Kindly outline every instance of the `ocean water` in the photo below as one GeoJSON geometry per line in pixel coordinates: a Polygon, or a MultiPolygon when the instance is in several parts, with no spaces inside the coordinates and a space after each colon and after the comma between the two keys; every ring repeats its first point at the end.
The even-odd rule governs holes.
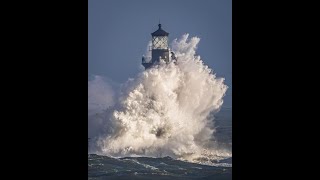
{"type": "MultiPolygon", "coordinates": [[[[217,180],[228,179],[232,179],[232,156],[225,159],[215,160],[210,160],[210,163],[206,162],[194,163],[178,160],[168,156],[164,157],[127,157],[117,158],[92,154],[88,154],[88,179],[93,180],[108,179],[213,179],[217,180]]],[[[215,115],[214,124],[216,131],[213,135],[219,148],[227,149],[231,151],[232,147],[232,108],[222,107],[220,111],[215,115]]]]}

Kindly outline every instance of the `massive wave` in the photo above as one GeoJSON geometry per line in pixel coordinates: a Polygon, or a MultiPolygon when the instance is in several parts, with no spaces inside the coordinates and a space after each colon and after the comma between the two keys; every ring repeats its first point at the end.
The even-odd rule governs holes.
{"type": "Polygon", "coordinates": [[[200,162],[229,157],[232,153],[224,149],[219,149],[214,140],[214,115],[220,108],[223,102],[223,98],[227,89],[223,78],[217,78],[211,69],[203,63],[200,56],[196,55],[196,49],[200,39],[196,37],[189,38],[189,34],[185,34],[179,40],[175,39],[171,44],[172,50],[175,54],[176,58],[168,63],[162,62],[154,67],[146,70],[137,75],[135,79],[130,79],[117,90],[112,90],[112,87],[100,77],[96,76],[94,80],[89,81],[89,131],[92,140],[89,151],[93,153],[116,157],[133,156],[144,156],[159,157],[168,156],[179,159],[195,162],[200,162]]]}

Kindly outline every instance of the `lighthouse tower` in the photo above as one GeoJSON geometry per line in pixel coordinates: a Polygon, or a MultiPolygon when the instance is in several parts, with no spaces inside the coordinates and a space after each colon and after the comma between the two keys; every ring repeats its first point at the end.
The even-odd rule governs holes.
{"type": "Polygon", "coordinates": [[[169,54],[168,37],[169,33],[168,33],[161,28],[161,24],[158,24],[159,29],[152,33],[151,32],[152,38],[152,48],[151,46],[152,56],[151,58],[148,62],[147,59],[144,57],[142,57],[142,64],[145,68],[146,69],[150,68],[151,66],[160,62],[160,59],[164,60],[165,62],[169,62],[169,54]]]}

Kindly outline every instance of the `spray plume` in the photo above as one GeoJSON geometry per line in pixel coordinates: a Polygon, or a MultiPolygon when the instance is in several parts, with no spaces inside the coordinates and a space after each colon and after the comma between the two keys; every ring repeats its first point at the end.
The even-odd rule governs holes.
{"type": "MultiPolygon", "coordinates": [[[[97,130],[99,133],[91,146],[91,152],[104,155],[120,157],[129,156],[145,156],[158,157],[169,156],[179,159],[194,162],[198,162],[215,159],[223,158],[231,156],[231,152],[222,149],[218,149],[214,142],[214,113],[218,111],[223,103],[222,99],[227,89],[223,78],[217,78],[210,68],[204,64],[200,57],[196,55],[196,49],[200,39],[197,37],[188,38],[189,34],[185,34],[179,40],[175,39],[171,45],[172,49],[175,53],[178,60],[167,63],[162,62],[158,65],[142,72],[134,79],[129,79],[122,87],[121,92],[114,103],[103,111],[99,111],[99,128],[103,130],[97,130]]],[[[94,117],[90,116],[89,121],[94,121],[94,117]]],[[[89,87],[89,93],[95,91],[89,87]]],[[[97,81],[94,83],[102,83],[97,81]]]]}

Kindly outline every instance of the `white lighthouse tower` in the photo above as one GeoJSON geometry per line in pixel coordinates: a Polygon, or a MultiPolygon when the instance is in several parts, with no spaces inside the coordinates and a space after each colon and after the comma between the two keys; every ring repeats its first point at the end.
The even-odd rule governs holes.
{"type": "Polygon", "coordinates": [[[154,31],[156,32],[151,33],[152,37],[152,48],[151,46],[152,55],[151,60],[147,62],[145,58],[146,57],[142,57],[142,64],[145,68],[146,69],[150,68],[151,66],[160,62],[160,59],[164,60],[165,62],[169,62],[169,54],[168,37],[169,33],[165,31],[161,28],[161,24],[158,24],[158,30],[154,31]]]}

